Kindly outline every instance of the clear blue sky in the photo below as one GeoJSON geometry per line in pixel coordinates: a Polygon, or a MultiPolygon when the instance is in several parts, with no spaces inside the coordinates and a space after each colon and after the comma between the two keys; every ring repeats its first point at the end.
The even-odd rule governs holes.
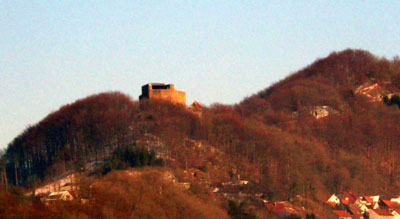
{"type": "Polygon", "coordinates": [[[132,1],[52,1],[12,1],[2,0],[0,4],[0,148],[4,148],[11,140],[30,124],[35,124],[48,114],[61,106],[94,93],[115,90],[128,94],[137,100],[141,85],[150,82],[174,83],[177,89],[186,90],[188,102],[195,99],[207,105],[216,102],[230,104],[235,103],[313,62],[317,58],[348,48],[361,48],[388,59],[400,54],[400,1],[249,1],[132,1]]]}

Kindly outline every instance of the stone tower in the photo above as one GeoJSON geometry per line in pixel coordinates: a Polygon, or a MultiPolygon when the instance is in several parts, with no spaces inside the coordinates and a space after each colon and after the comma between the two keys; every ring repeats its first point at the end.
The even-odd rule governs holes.
{"type": "Polygon", "coordinates": [[[139,100],[150,99],[148,100],[156,99],[167,100],[172,102],[173,103],[181,104],[186,105],[186,92],[182,91],[175,90],[174,84],[152,83],[148,83],[150,84],[143,85],[142,88],[142,93],[139,97],[139,100]]]}

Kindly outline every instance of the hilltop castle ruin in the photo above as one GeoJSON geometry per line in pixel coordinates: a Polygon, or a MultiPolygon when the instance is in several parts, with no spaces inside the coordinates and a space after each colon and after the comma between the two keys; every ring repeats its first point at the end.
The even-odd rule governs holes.
{"type": "Polygon", "coordinates": [[[148,83],[150,84],[143,85],[142,88],[142,93],[139,97],[139,100],[148,99],[150,100],[155,99],[167,100],[172,102],[174,103],[186,105],[186,92],[182,91],[175,90],[174,84],[152,83],[148,83]]]}

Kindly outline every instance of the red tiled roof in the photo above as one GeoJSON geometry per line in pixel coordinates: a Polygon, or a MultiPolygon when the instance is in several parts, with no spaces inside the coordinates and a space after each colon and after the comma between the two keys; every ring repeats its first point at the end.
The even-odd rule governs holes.
{"type": "Polygon", "coordinates": [[[363,212],[361,211],[362,210],[356,207],[354,207],[350,209],[350,214],[352,214],[352,217],[355,218],[363,218],[363,212]]]}
{"type": "Polygon", "coordinates": [[[373,200],[369,197],[371,196],[364,196],[364,198],[367,202],[368,203],[373,203],[373,200]]]}
{"type": "Polygon", "coordinates": [[[282,215],[297,214],[301,214],[305,211],[299,207],[295,206],[288,202],[277,202],[273,203],[271,202],[267,202],[269,203],[265,203],[265,206],[269,211],[279,215],[282,214],[282,215]]]}
{"type": "Polygon", "coordinates": [[[281,211],[285,209],[285,206],[284,205],[280,203],[275,203],[269,202],[265,204],[265,206],[268,210],[273,211],[281,211]]]}
{"type": "Polygon", "coordinates": [[[327,201],[325,202],[333,207],[335,207],[337,204],[334,202],[329,202],[327,201]]]}
{"type": "Polygon", "coordinates": [[[275,207],[274,203],[270,202],[269,202],[265,204],[265,206],[267,209],[272,211],[275,207]]]}
{"type": "Polygon", "coordinates": [[[337,216],[344,217],[352,217],[352,215],[346,211],[344,210],[333,210],[333,213],[337,215],[337,216]]]}
{"type": "Polygon", "coordinates": [[[348,205],[354,203],[357,199],[357,195],[351,192],[347,191],[343,193],[341,197],[341,202],[344,204],[348,205]],[[347,197],[347,201],[346,199],[347,197]]]}
{"type": "Polygon", "coordinates": [[[391,208],[395,208],[399,209],[400,208],[400,204],[399,203],[387,200],[382,200],[383,203],[387,206],[391,208]]]}
{"type": "Polygon", "coordinates": [[[284,205],[280,203],[276,203],[275,208],[274,207],[273,211],[284,211],[285,207],[284,205]]]}
{"type": "Polygon", "coordinates": [[[193,108],[202,109],[203,107],[201,104],[196,101],[195,101],[188,107],[193,108]]]}
{"type": "Polygon", "coordinates": [[[379,215],[380,216],[395,216],[388,211],[389,210],[384,209],[370,209],[379,215]]]}

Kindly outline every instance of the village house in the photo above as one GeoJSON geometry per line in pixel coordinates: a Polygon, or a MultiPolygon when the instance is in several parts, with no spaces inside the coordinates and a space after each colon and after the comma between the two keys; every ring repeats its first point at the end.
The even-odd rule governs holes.
{"type": "Polygon", "coordinates": [[[203,108],[204,108],[201,104],[196,101],[195,101],[191,104],[190,104],[188,108],[191,112],[200,117],[202,116],[203,108]]]}
{"type": "Polygon", "coordinates": [[[341,203],[346,204],[344,205],[349,205],[355,203],[357,199],[357,195],[352,192],[348,191],[344,192],[340,198],[341,203]]]}
{"type": "Polygon", "coordinates": [[[333,207],[334,207],[340,204],[340,199],[337,195],[336,197],[336,194],[332,194],[330,198],[326,201],[326,203],[332,206],[333,207]]]}
{"type": "Polygon", "coordinates": [[[400,209],[393,209],[391,212],[394,216],[395,219],[400,219],[400,209]]]}
{"type": "Polygon", "coordinates": [[[353,204],[354,205],[350,206],[350,210],[348,211],[352,214],[352,218],[355,219],[364,219],[367,214],[366,212],[362,212],[361,209],[360,209],[353,204]]]}
{"type": "Polygon", "coordinates": [[[333,212],[337,217],[339,219],[352,219],[352,215],[346,211],[344,210],[333,210],[333,212]]]}
{"type": "Polygon", "coordinates": [[[372,202],[371,208],[374,209],[379,209],[380,207],[379,208],[379,203],[378,202],[374,202],[373,204],[372,202]]]}
{"type": "Polygon", "coordinates": [[[293,215],[296,215],[301,217],[304,218],[306,214],[304,208],[302,208],[295,206],[289,202],[285,201],[280,201],[282,202],[274,202],[276,203],[269,202],[265,203],[265,206],[267,210],[280,218],[284,218],[289,217],[293,215]]]}
{"type": "Polygon", "coordinates": [[[381,200],[380,203],[380,208],[392,210],[390,209],[400,209],[400,205],[399,203],[387,200],[381,200]]]}
{"type": "Polygon", "coordinates": [[[352,192],[347,191],[342,194],[336,195],[337,194],[332,194],[327,201],[324,202],[334,207],[335,207],[340,204],[343,204],[349,206],[357,202],[357,195],[352,192]]]}
{"type": "Polygon", "coordinates": [[[380,198],[379,194],[375,196],[361,196],[358,198],[357,199],[354,204],[356,206],[360,209],[362,213],[370,211],[368,210],[370,209],[376,209],[380,208],[379,202],[380,198]]]}
{"type": "Polygon", "coordinates": [[[367,205],[368,204],[362,196],[358,198],[357,199],[353,205],[355,208],[360,209],[358,210],[362,213],[368,212],[369,209],[367,205]]]}
{"type": "Polygon", "coordinates": [[[337,113],[337,111],[331,107],[329,106],[312,106],[310,110],[311,115],[315,117],[317,119],[323,118],[329,116],[329,115],[337,113]]]}
{"type": "Polygon", "coordinates": [[[397,198],[392,198],[390,201],[399,203],[400,205],[400,197],[395,197],[397,198]]]}
{"type": "Polygon", "coordinates": [[[372,219],[393,219],[395,218],[394,215],[390,213],[387,209],[370,209],[369,212],[369,218],[372,219]]]}
{"type": "Polygon", "coordinates": [[[368,196],[357,196],[354,192],[347,191],[342,194],[337,195],[333,193],[326,202],[328,204],[334,208],[337,208],[333,211],[341,215],[340,217],[344,216],[347,214],[342,214],[337,210],[338,206],[343,205],[345,206],[347,210],[346,212],[353,216],[351,218],[360,218],[360,219],[369,217],[370,218],[382,218],[387,219],[396,218],[400,219],[400,203],[396,202],[400,200],[400,197],[391,199],[391,201],[387,200],[380,199],[380,195],[368,196]]]}
{"type": "Polygon", "coordinates": [[[74,198],[70,192],[68,191],[59,191],[55,192],[51,192],[48,196],[41,199],[41,201],[47,203],[51,203],[57,201],[72,201],[74,198]]]}
{"type": "Polygon", "coordinates": [[[367,206],[372,209],[378,209],[380,208],[379,205],[380,196],[378,195],[374,195],[376,196],[364,196],[364,198],[367,202],[367,206]]]}

